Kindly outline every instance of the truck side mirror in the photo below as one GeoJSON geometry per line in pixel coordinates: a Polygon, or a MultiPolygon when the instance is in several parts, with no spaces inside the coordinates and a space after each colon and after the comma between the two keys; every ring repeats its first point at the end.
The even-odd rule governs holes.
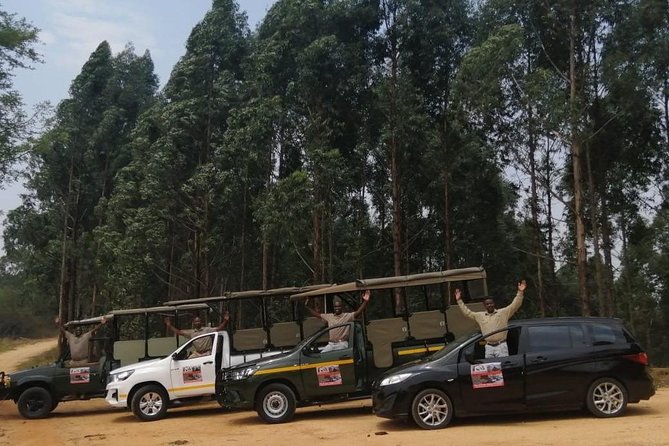
{"type": "Polygon", "coordinates": [[[315,343],[304,347],[303,352],[306,355],[312,356],[320,353],[320,351],[315,343]]]}

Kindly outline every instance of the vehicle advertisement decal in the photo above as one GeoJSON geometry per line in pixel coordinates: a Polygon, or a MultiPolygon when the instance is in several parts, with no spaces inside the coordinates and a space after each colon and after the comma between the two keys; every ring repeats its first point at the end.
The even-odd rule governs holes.
{"type": "Polygon", "coordinates": [[[320,387],[325,386],[331,386],[342,385],[342,380],[341,373],[339,365],[327,365],[329,366],[317,367],[316,370],[318,381],[320,387]]]}
{"type": "Polygon", "coordinates": [[[496,387],[504,387],[504,379],[501,364],[499,361],[494,363],[479,364],[471,365],[471,372],[472,384],[474,389],[496,387]]]}
{"type": "Polygon", "coordinates": [[[195,366],[187,366],[183,367],[182,371],[183,375],[183,380],[184,384],[198,382],[202,382],[202,378],[201,365],[195,366]]]}
{"type": "Polygon", "coordinates": [[[81,367],[77,368],[70,368],[70,384],[85,384],[90,382],[90,367],[81,367]]]}

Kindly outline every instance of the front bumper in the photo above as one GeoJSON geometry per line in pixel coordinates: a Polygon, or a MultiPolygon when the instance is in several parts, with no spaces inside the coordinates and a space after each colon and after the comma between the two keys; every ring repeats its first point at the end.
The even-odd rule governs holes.
{"type": "Polygon", "coordinates": [[[239,384],[246,381],[230,381],[217,385],[216,397],[219,404],[226,407],[242,409],[252,409],[254,405],[253,397],[254,393],[247,385],[239,384]]]}
{"type": "Polygon", "coordinates": [[[373,411],[377,416],[385,418],[404,418],[408,417],[410,408],[410,400],[405,392],[392,386],[387,386],[379,388],[374,388],[372,395],[373,411]]]}
{"type": "Polygon", "coordinates": [[[107,403],[114,407],[127,407],[128,403],[128,391],[126,391],[122,388],[118,387],[107,386],[107,392],[105,398],[107,403]]]}
{"type": "Polygon", "coordinates": [[[5,400],[10,398],[11,392],[11,378],[3,372],[0,372],[0,400],[5,400]]]}

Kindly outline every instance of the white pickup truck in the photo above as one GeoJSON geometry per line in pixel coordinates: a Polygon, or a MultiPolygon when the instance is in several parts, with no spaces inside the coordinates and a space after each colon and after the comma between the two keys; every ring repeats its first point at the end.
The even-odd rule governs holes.
{"type": "Polygon", "coordinates": [[[112,407],[129,407],[137,417],[145,421],[152,421],[164,418],[167,407],[214,397],[215,392],[215,380],[217,371],[235,366],[250,360],[254,360],[282,353],[282,350],[266,351],[254,353],[233,354],[230,349],[230,340],[227,332],[221,331],[195,337],[166,357],[133,364],[116,369],[110,374],[107,386],[106,400],[112,407]],[[195,341],[209,336],[212,347],[211,353],[206,355],[198,355],[194,346],[195,341]]]}

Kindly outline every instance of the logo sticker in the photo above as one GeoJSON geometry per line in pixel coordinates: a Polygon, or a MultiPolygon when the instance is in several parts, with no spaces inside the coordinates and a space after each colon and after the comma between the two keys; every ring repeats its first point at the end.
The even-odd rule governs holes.
{"type": "Polygon", "coordinates": [[[197,382],[201,382],[202,380],[201,366],[187,366],[183,367],[183,380],[184,384],[189,383],[197,382]]]}
{"type": "Polygon", "coordinates": [[[79,368],[70,368],[70,384],[84,384],[90,382],[90,367],[83,367],[79,368]]]}
{"type": "Polygon", "coordinates": [[[499,387],[504,387],[504,379],[501,364],[500,362],[471,365],[471,372],[472,384],[474,389],[480,388],[499,387]]]}
{"type": "Polygon", "coordinates": [[[318,378],[318,382],[320,387],[325,386],[331,386],[342,385],[342,380],[341,373],[339,365],[332,365],[328,366],[318,367],[317,366],[316,371],[318,378]]]}

